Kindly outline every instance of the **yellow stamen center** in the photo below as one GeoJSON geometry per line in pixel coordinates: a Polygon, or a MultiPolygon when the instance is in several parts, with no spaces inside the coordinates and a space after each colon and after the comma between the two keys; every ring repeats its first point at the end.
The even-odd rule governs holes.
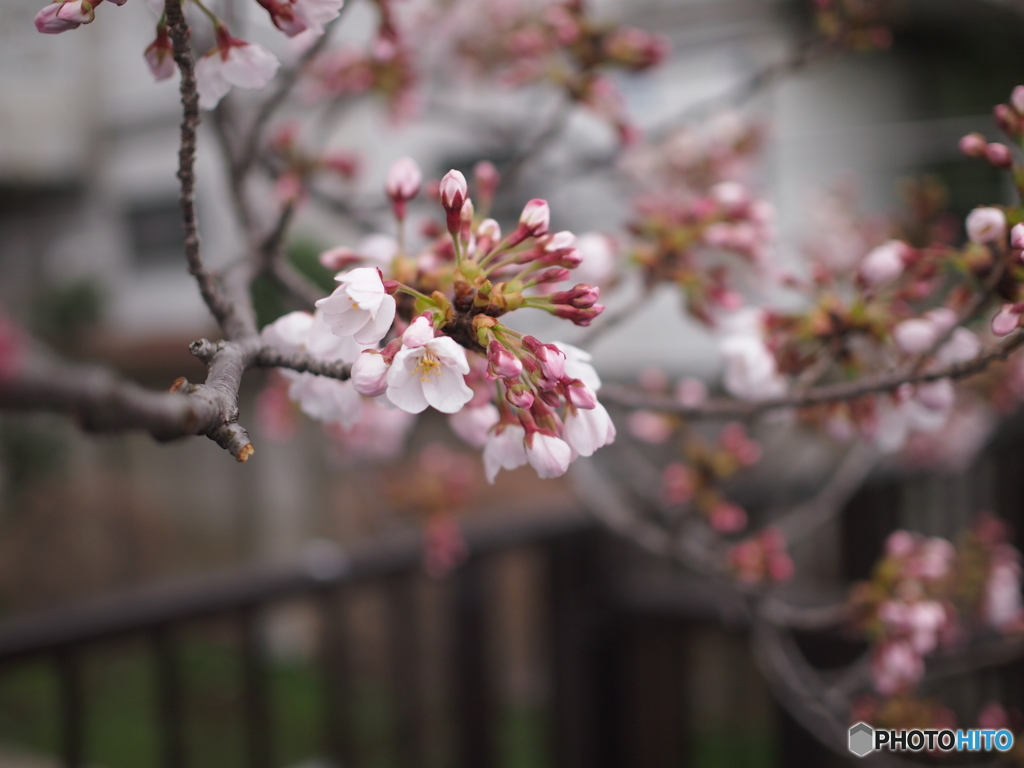
{"type": "Polygon", "coordinates": [[[428,381],[431,375],[440,376],[441,365],[440,361],[435,358],[429,351],[426,351],[417,366],[417,371],[420,376],[420,381],[424,382],[428,381]]]}

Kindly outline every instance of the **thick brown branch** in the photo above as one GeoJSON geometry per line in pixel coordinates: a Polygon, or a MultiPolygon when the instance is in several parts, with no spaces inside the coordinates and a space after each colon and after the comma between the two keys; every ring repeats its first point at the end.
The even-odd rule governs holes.
{"type": "Polygon", "coordinates": [[[106,433],[143,430],[162,442],[192,435],[207,435],[241,461],[247,460],[253,451],[247,433],[237,422],[237,396],[242,374],[253,352],[242,345],[223,343],[208,357],[208,376],[204,383],[194,385],[180,378],[169,393],[149,390],[98,367],[72,364],[51,359],[31,359],[15,377],[0,381],[0,408],[7,410],[41,410],[71,415],[85,431],[106,433]]]}
{"type": "Polygon", "coordinates": [[[814,387],[798,393],[756,401],[743,401],[727,398],[713,399],[699,406],[685,406],[666,396],[647,393],[624,387],[609,385],[602,389],[602,398],[625,406],[678,414],[691,418],[749,418],[768,411],[786,408],[798,408],[851,400],[868,395],[893,392],[905,384],[919,384],[945,379],[958,380],[968,378],[984,371],[994,362],[1005,359],[1024,344],[1024,330],[1018,330],[970,360],[927,371],[867,376],[854,381],[814,387]]]}

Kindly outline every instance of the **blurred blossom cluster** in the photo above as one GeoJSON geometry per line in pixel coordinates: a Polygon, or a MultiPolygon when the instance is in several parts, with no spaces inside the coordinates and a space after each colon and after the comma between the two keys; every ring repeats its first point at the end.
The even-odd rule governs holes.
{"type": "Polygon", "coordinates": [[[1008,543],[1009,533],[1004,522],[984,513],[955,545],[946,539],[924,537],[900,530],[889,536],[884,556],[877,565],[871,581],[858,585],[851,594],[852,610],[873,647],[871,671],[875,690],[882,696],[911,693],[925,672],[925,657],[939,649],[960,647],[973,637],[996,633],[1012,633],[1024,630],[1024,614],[1022,610],[1020,553],[1008,543]]]}

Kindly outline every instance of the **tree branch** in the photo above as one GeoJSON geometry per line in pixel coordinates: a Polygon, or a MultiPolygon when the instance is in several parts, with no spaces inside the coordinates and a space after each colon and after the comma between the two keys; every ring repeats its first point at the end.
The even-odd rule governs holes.
{"type": "Polygon", "coordinates": [[[905,384],[920,384],[944,379],[961,380],[981,373],[994,362],[1004,360],[1024,344],[1024,330],[1017,330],[970,360],[927,371],[866,376],[854,381],[809,388],[803,392],[755,401],[744,401],[728,398],[712,399],[699,406],[684,406],[668,396],[643,392],[620,386],[608,385],[602,389],[601,398],[632,408],[642,408],[681,415],[690,418],[750,418],[765,412],[785,408],[799,408],[851,400],[868,395],[893,392],[905,384]]]}
{"type": "Polygon", "coordinates": [[[180,183],[179,202],[181,208],[186,257],[190,274],[195,277],[204,301],[228,338],[241,338],[251,331],[239,316],[234,305],[226,298],[216,275],[206,269],[202,259],[195,206],[195,173],[194,169],[197,139],[197,129],[200,122],[199,101],[193,60],[189,44],[190,33],[180,0],[164,0],[169,34],[173,44],[174,58],[181,74],[180,89],[183,116],[180,131],[179,168],[177,174],[180,183]]]}

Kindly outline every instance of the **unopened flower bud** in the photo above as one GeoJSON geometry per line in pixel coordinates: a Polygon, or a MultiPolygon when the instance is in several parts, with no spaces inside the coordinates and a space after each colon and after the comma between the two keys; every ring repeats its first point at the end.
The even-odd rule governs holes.
{"type": "Polygon", "coordinates": [[[173,58],[173,47],[168,35],[166,25],[159,25],[157,29],[156,39],[147,47],[144,53],[144,57],[155,79],[159,81],[172,77],[176,70],[176,64],[173,58]]]}
{"type": "Polygon", "coordinates": [[[535,400],[534,395],[527,385],[519,383],[507,388],[506,391],[506,400],[513,406],[526,410],[530,409],[533,405],[535,400]]]}
{"type": "Polygon", "coordinates": [[[998,104],[993,111],[994,119],[999,129],[1009,136],[1013,136],[1018,133],[1020,126],[1020,122],[1016,114],[1006,104],[998,104]]]}
{"type": "Polygon", "coordinates": [[[494,197],[498,185],[500,181],[500,176],[494,164],[489,161],[484,160],[477,163],[474,168],[473,175],[477,193],[482,201],[489,203],[494,197]]]}
{"type": "Polygon", "coordinates": [[[569,320],[575,324],[582,327],[589,326],[592,321],[604,311],[604,305],[597,304],[592,307],[587,309],[581,309],[565,305],[556,305],[553,309],[553,314],[558,317],[569,320]]]}
{"type": "Polygon", "coordinates": [[[1011,228],[1010,233],[1010,243],[1012,248],[1024,250],[1024,223],[1018,223],[1011,228]]]}
{"type": "Polygon", "coordinates": [[[1024,117],[1024,85],[1018,85],[1012,91],[1010,99],[1010,104],[1018,116],[1024,117]]]}
{"type": "Polygon", "coordinates": [[[565,391],[566,397],[573,406],[580,409],[593,409],[597,404],[597,398],[592,389],[579,379],[572,379],[565,387],[565,391]]]}
{"type": "Polygon", "coordinates": [[[488,360],[490,373],[495,377],[507,379],[517,379],[521,374],[523,369],[522,362],[506,347],[496,340],[492,340],[488,346],[488,360]]]}
{"type": "Polygon", "coordinates": [[[555,233],[547,235],[542,239],[542,245],[544,252],[553,253],[560,250],[574,248],[576,244],[576,235],[570,231],[560,231],[555,233]]]}
{"type": "Polygon", "coordinates": [[[354,389],[362,395],[370,397],[376,397],[385,393],[387,389],[387,376],[390,369],[390,365],[381,353],[373,350],[366,350],[356,357],[351,369],[351,379],[354,389]]]}
{"type": "Polygon", "coordinates": [[[907,246],[899,240],[891,240],[875,248],[865,256],[860,266],[859,273],[862,279],[866,284],[874,286],[886,284],[898,278],[904,270],[904,262],[903,255],[907,246]]]}
{"type": "Polygon", "coordinates": [[[966,220],[966,229],[969,238],[972,242],[982,244],[1001,240],[1006,235],[1006,218],[1002,210],[994,207],[980,207],[971,211],[966,220]]]}
{"type": "Polygon", "coordinates": [[[361,261],[361,257],[352,249],[344,246],[340,246],[325,251],[320,254],[318,258],[320,264],[326,269],[332,272],[338,272],[343,270],[352,264],[361,261]]]}
{"type": "Polygon", "coordinates": [[[985,157],[988,162],[995,167],[1005,169],[1011,167],[1013,163],[1012,154],[1008,146],[1004,144],[995,142],[987,145],[985,152],[985,157]]]}
{"type": "Polygon", "coordinates": [[[419,192],[422,182],[422,173],[413,158],[403,157],[393,163],[387,174],[385,186],[385,191],[392,201],[396,217],[404,220],[406,202],[414,198],[419,192]]]}
{"type": "Polygon", "coordinates": [[[550,295],[550,300],[555,304],[564,304],[579,308],[590,308],[599,300],[600,294],[600,289],[586,284],[579,284],[567,291],[556,292],[550,295]]]}
{"type": "Polygon", "coordinates": [[[998,336],[1005,336],[1016,330],[1020,326],[1021,312],[1015,304],[1004,304],[1000,310],[994,317],[991,324],[992,333],[998,336]]]}
{"type": "Polygon", "coordinates": [[[477,228],[476,233],[478,239],[482,240],[485,238],[495,243],[501,240],[501,231],[499,223],[494,218],[488,218],[481,221],[477,228]]]}
{"type": "Polygon", "coordinates": [[[465,177],[459,170],[451,169],[442,179],[439,186],[439,197],[444,208],[450,213],[459,214],[468,196],[468,187],[465,177]]]}
{"type": "Polygon", "coordinates": [[[533,279],[537,284],[556,283],[568,280],[571,274],[569,269],[562,267],[552,267],[541,271],[534,274],[533,279]]]}
{"type": "Polygon", "coordinates": [[[547,234],[550,222],[550,211],[547,201],[540,199],[531,199],[524,207],[519,220],[520,225],[526,236],[540,237],[547,234]]]}
{"type": "Polygon", "coordinates": [[[912,318],[899,323],[893,330],[893,337],[899,347],[908,354],[918,354],[926,352],[932,348],[938,339],[940,331],[937,325],[929,320],[918,318],[912,318]]]}
{"type": "Polygon", "coordinates": [[[721,500],[711,511],[708,518],[711,525],[717,532],[727,534],[736,533],[744,529],[747,524],[747,516],[745,511],[737,505],[721,500]]]}
{"type": "Polygon", "coordinates": [[[985,157],[987,142],[982,134],[978,133],[971,133],[962,137],[959,141],[959,148],[962,153],[969,157],[980,158],[985,157]]]}

